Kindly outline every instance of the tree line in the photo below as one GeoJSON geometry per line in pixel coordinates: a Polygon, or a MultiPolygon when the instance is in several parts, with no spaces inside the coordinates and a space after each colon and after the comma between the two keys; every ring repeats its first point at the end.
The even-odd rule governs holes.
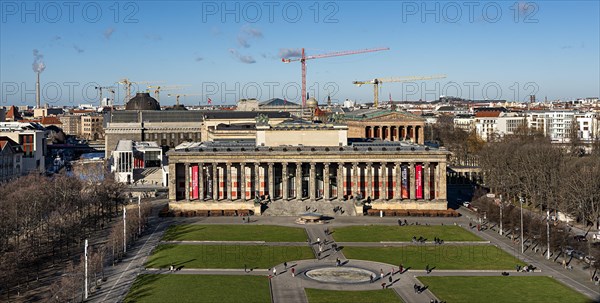
{"type": "MultiPolygon", "coordinates": [[[[129,198],[123,193],[123,185],[115,182],[111,176],[101,171],[96,177],[80,178],[77,172],[73,175],[57,174],[51,177],[35,174],[30,174],[0,186],[0,297],[11,299],[11,294],[17,294],[35,288],[31,284],[41,279],[61,272],[63,277],[59,281],[71,279],[82,291],[83,270],[79,271],[83,250],[83,239],[93,238],[98,244],[90,249],[90,275],[101,273],[104,265],[122,257],[123,245],[123,227],[118,218],[123,206],[129,202],[129,198]]],[[[138,211],[131,211],[128,220],[129,227],[126,236],[132,240],[138,235],[138,227],[145,221],[149,211],[148,207],[144,207],[142,218],[138,217],[138,211]]],[[[56,292],[52,297],[64,302],[73,300],[66,293],[75,294],[69,291],[68,283],[64,282],[54,285],[56,292]]]]}

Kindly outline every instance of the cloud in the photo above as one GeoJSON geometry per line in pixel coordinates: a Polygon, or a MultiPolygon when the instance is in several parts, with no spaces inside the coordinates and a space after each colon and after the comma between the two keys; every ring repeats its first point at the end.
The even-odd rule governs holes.
{"type": "Polygon", "coordinates": [[[247,39],[241,36],[238,36],[237,39],[239,45],[244,48],[249,48],[250,46],[250,45],[247,40],[247,39]]]}
{"type": "Polygon", "coordinates": [[[279,52],[278,54],[280,58],[284,58],[301,57],[302,53],[302,49],[300,48],[280,48],[279,52]]]}
{"type": "Polygon", "coordinates": [[[78,52],[76,53],[80,53],[80,54],[84,52],[85,50],[76,45],[73,45],[73,49],[74,49],[78,52]]]}
{"type": "Polygon", "coordinates": [[[262,38],[263,36],[263,35],[262,31],[256,28],[253,28],[249,26],[243,26],[241,30],[244,34],[250,37],[257,38],[262,38]]]}
{"type": "Polygon", "coordinates": [[[162,36],[161,36],[157,34],[145,34],[145,38],[149,40],[156,41],[160,41],[162,40],[162,36]]]}
{"type": "Polygon", "coordinates": [[[263,34],[261,30],[248,26],[243,26],[240,30],[240,32],[237,37],[237,41],[239,45],[240,46],[244,48],[248,48],[251,46],[249,42],[250,40],[263,38],[263,34]]]}
{"type": "Polygon", "coordinates": [[[256,61],[252,56],[248,55],[241,55],[238,51],[234,49],[230,49],[229,52],[237,59],[241,62],[247,64],[251,64],[256,63],[256,61]]]}
{"type": "Polygon", "coordinates": [[[570,45],[565,45],[560,48],[562,49],[570,49],[573,47],[570,45]]]}
{"type": "Polygon", "coordinates": [[[205,59],[202,57],[197,56],[195,59],[196,62],[200,62],[201,61],[205,59]]]}
{"type": "Polygon", "coordinates": [[[110,27],[106,29],[103,34],[104,36],[107,40],[111,38],[112,34],[115,32],[115,28],[111,27],[110,27]]]}
{"type": "Polygon", "coordinates": [[[57,35],[56,34],[53,38],[52,36],[52,41],[57,41],[61,39],[62,39],[62,37],[57,35]]]}

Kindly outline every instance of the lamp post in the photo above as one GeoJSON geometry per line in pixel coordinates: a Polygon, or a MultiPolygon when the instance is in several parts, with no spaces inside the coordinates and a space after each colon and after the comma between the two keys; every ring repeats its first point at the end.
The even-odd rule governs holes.
{"type": "Polygon", "coordinates": [[[524,200],[522,196],[519,196],[520,206],[520,220],[521,238],[521,254],[524,254],[524,240],[523,221],[523,204],[524,200]]]}
{"type": "Polygon", "coordinates": [[[126,252],[126,217],[126,208],[124,204],[123,209],[123,229],[124,227],[123,234],[123,245],[124,245],[123,249],[124,255],[126,252]]]}
{"type": "Polygon", "coordinates": [[[85,260],[84,267],[84,300],[87,300],[88,298],[88,239],[85,239],[84,250],[84,256],[85,260]]]}
{"type": "Polygon", "coordinates": [[[138,229],[138,236],[141,235],[141,227],[142,223],[141,212],[141,196],[138,196],[138,229]]]}
{"type": "Polygon", "coordinates": [[[503,233],[503,206],[502,195],[499,195],[499,199],[500,205],[499,204],[500,215],[500,219],[499,226],[500,228],[499,233],[502,237],[503,233]]]}
{"type": "Polygon", "coordinates": [[[546,259],[549,260],[550,258],[550,212],[548,208],[547,213],[547,248],[547,252],[546,259]]]}

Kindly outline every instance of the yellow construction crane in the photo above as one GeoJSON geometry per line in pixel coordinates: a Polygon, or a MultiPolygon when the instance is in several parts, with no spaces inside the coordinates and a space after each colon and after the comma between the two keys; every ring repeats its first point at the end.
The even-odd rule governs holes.
{"type": "Polygon", "coordinates": [[[180,105],[179,101],[180,97],[185,97],[183,98],[190,96],[202,96],[202,94],[168,94],[168,97],[172,97],[175,96],[176,98],[176,106],[178,106],[180,105]]]}
{"type": "Polygon", "coordinates": [[[383,83],[394,82],[407,82],[423,80],[441,79],[446,77],[446,75],[434,75],[432,76],[419,76],[401,77],[379,78],[363,81],[353,81],[353,84],[360,86],[364,84],[370,84],[374,85],[374,107],[378,106],[379,85],[383,83]]]}
{"type": "Polygon", "coordinates": [[[159,84],[164,82],[162,81],[131,81],[127,78],[123,78],[117,83],[123,85],[125,88],[126,96],[125,94],[124,104],[132,98],[131,92],[131,88],[133,84],[138,84],[136,85],[145,84],[159,84]]]}
{"type": "Polygon", "coordinates": [[[156,98],[159,103],[160,101],[160,91],[164,91],[179,90],[183,89],[186,87],[191,86],[189,85],[174,85],[172,86],[149,86],[146,88],[151,89],[156,89],[154,90],[155,98],[156,98]]]}

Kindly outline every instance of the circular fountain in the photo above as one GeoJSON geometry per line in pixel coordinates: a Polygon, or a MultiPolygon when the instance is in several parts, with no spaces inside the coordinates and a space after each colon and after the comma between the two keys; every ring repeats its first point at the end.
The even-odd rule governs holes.
{"type": "Polygon", "coordinates": [[[320,282],[331,283],[360,283],[369,282],[374,272],[360,268],[352,267],[324,267],[309,270],[304,274],[309,278],[320,282]]]}

